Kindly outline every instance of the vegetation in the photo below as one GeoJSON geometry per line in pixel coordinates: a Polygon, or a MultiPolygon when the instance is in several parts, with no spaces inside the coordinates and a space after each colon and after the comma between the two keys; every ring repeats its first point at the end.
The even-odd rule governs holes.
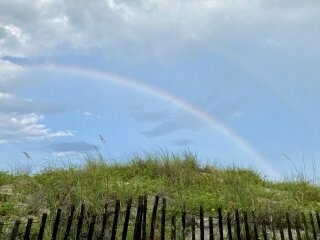
{"type": "Polygon", "coordinates": [[[196,156],[189,153],[180,155],[170,154],[136,156],[132,157],[131,161],[125,164],[109,163],[100,155],[86,157],[84,165],[80,166],[71,165],[65,168],[48,168],[36,174],[10,173],[0,172],[0,222],[12,221],[17,218],[40,217],[43,212],[55,212],[58,207],[68,209],[72,204],[78,206],[84,202],[89,212],[101,213],[106,200],[119,199],[126,202],[131,196],[135,199],[140,195],[144,195],[166,197],[169,210],[180,210],[184,203],[189,213],[196,213],[199,209],[199,205],[203,205],[206,214],[217,214],[217,208],[222,207],[224,211],[232,211],[236,209],[249,211],[253,210],[260,219],[267,218],[271,215],[284,217],[286,212],[314,211],[319,209],[320,199],[320,187],[302,179],[293,181],[273,182],[269,180],[252,170],[235,167],[224,168],[213,166],[199,166],[196,156]]]}

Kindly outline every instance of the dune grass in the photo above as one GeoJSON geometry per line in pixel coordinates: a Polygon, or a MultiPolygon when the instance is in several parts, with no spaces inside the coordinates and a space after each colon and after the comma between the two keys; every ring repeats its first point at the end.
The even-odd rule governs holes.
{"type": "Polygon", "coordinates": [[[179,211],[184,203],[189,213],[198,212],[200,204],[204,207],[206,214],[216,214],[217,208],[221,207],[226,211],[232,211],[236,209],[250,211],[255,211],[258,218],[267,218],[271,215],[283,217],[285,212],[295,212],[320,210],[320,187],[304,180],[276,182],[270,181],[253,170],[236,167],[199,166],[196,156],[190,153],[178,154],[164,154],[148,154],[132,157],[130,161],[124,164],[110,163],[100,156],[87,156],[84,165],[80,166],[71,165],[64,168],[48,168],[36,174],[20,174],[0,172],[0,221],[5,222],[20,218],[26,218],[30,216],[39,216],[44,212],[55,212],[57,208],[67,209],[73,204],[77,206],[81,203],[85,203],[89,212],[96,213],[101,212],[106,200],[118,199],[125,201],[131,197],[135,198],[140,195],[144,195],[166,197],[169,209],[179,211]]]}

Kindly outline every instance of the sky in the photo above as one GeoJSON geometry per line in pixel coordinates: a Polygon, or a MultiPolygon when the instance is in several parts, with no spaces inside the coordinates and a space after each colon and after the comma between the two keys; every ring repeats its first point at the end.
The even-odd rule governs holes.
{"type": "Polygon", "coordinates": [[[108,161],[125,162],[137,154],[158,153],[182,153],[188,151],[197,155],[200,164],[249,167],[272,179],[280,179],[303,172],[308,178],[316,173],[320,154],[319,147],[320,91],[320,27],[320,2],[316,0],[299,1],[295,0],[169,0],[67,0],[1,0],[0,7],[0,171],[40,170],[48,166],[65,166],[64,164],[81,164],[85,156],[101,152],[108,161]]]}

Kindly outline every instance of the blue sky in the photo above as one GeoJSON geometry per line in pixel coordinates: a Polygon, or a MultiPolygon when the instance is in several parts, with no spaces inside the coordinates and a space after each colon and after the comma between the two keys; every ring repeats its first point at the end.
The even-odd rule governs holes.
{"type": "Polygon", "coordinates": [[[306,1],[288,0],[269,1],[175,0],[108,0],[80,1],[76,0],[0,1],[0,170],[12,170],[31,166],[35,170],[50,164],[62,165],[66,160],[79,163],[84,155],[94,153],[98,149],[109,158],[121,162],[138,153],[165,151],[180,153],[187,150],[197,154],[202,164],[238,165],[254,168],[273,178],[294,174],[297,169],[306,169],[307,175],[314,173],[312,167],[317,165],[320,156],[318,140],[320,133],[318,121],[320,114],[319,78],[320,34],[320,2],[315,0],[306,1]],[[27,152],[32,158],[28,160],[23,153],[27,152]],[[106,142],[101,141],[100,134],[106,142]]]}

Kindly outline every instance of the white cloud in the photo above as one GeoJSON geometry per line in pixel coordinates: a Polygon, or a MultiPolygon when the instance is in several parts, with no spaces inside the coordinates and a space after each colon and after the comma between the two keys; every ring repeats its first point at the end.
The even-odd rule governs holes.
{"type": "Polygon", "coordinates": [[[64,137],[73,136],[73,133],[70,131],[54,131],[50,129],[42,123],[44,116],[33,113],[27,114],[15,114],[17,113],[6,114],[0,113],[0,144],[10,142],[25,141],[42,140],[54,138],[59,137],[64,137]]]}
{"type": "Polygon", "coordinates": [[[23,98],[19,97],[14,94],[6,92],[1,92],[0,90],[0,113],[15,113],[24,114],[32,112],[41,113],[41,114],[46,113],[56,113],[61,112],[63,111],[63,107],[58,104],[56,104],[44,101],[35,101],[31,99],[27,98],[23,98]]]}
{"type": "Polygon", "coordinates": [[[89,117],[94,116],[94,114],[90,112],[87,112],[87,111],[83,113],[84,115],[89,117]]]}
{"type": "Polygon", "coordinates": [[[42,55],[63,54],[67,48],[78,51],[101,50],[108,56],[113,54],[140,57],[152,57],[161,58],[187,52],[207,50],[222,52],[239,43],[246,41],[250,43],[264,44],[266,39],[273,39],[293,46],[298,45],[307,49],[308,45],[303,44],[306,36],[316,43],[320,37],[319,31],[309,31],[318,28],[319,18],[320,2],[315,0],[303,2],[296,0],[289,1],[285,0],[274,1],[266,0],[255,1],[243,0],[231,1],[215,0],[134,0],[130,1],[120,0],[95,0],[91,1],[77,0],[65,1],[61,0],[49,1],[23,1],[13,0],[0,2],[0,55],[19,55],[38,54],[42,55]]]}
{"type": "Polygon", "coordinates": [[[81,156],[85,153],[83,153],[75,151],[68,151],[66,152],[53,152],[52,155],[54,158],[72,157],[81,156]]]}
{"type": "Polygon", "coordinates": [[[14,95],[9,93],[0,92],[0,100],[9,100],[14,98],[14,95]]]}
{"type": "MultiPolygon", "coordinates": [[[[22,75],[25,74],[26,70],[25,68],[19,65],[13,63],[9,61],[3,60],[0,58],[0,92],[5,92],[5,91],[9,92],[20,88],[24,86],[29,85],[33,83],[33,81],[28,81],[31,80],[22,75]]],[[[0,55],[1,57],[1,49],[0,51],[0,55]]],[[[0,45],[1,47],[1,42],[0,45]]]]}
{"type": "Polygon", "coordinates": [[[88,111],[83,112],[83,115],[88,118],[100,119],[101,117],[101,116],[88,111]]]}
{"type": "Polygon", "coordinates": [[[72,131],[54,131],[52,130],[42,123],[44,117],[43,113],[54,113],[61,112],[63,108],[56,104],[43,101],[34,101],[31,99],[20,97],[13,93],[17,90],[34,83],[35,82],[25,77],[26,69],[9,61],[3,60],[0,59],[0,144],[15,141],[20,141],[41,140],[62,137],[73,136],[72,131]]]}

